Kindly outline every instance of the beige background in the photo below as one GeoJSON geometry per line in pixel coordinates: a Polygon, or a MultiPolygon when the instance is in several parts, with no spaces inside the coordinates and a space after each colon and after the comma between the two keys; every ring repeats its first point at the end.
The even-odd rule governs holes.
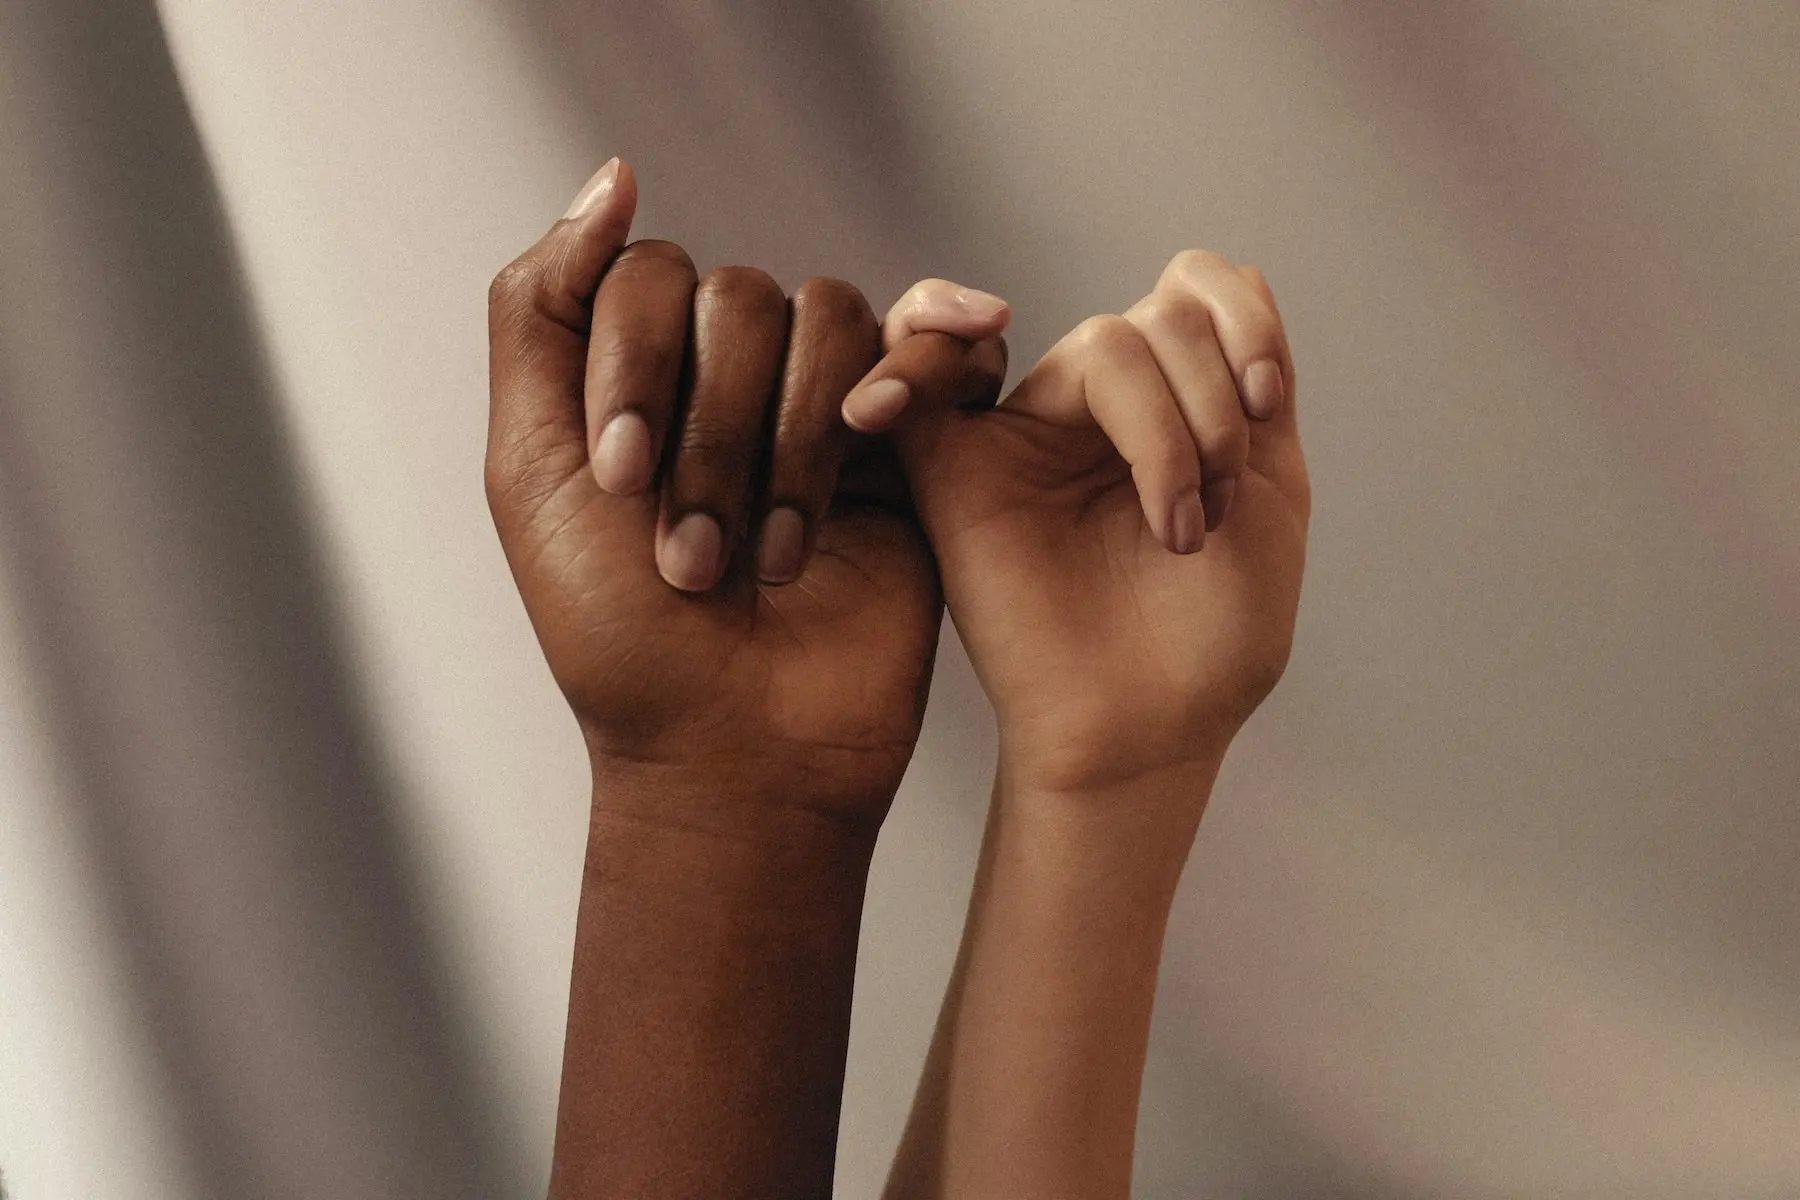
{"type": "MultiPolygon", "coordinates": [[[[1317,506],[1299,640],[1289,677],[1234,751],[1192,860],[1171,935],[1144,1103],[1141,1196],[1778,1198],[1800,1194],[1800,288],[1800,11],[1788,3],[861,3],[338,0],[0,0],[0,1166],[14,1200],[534,1196],[545,1181],[587,783],[580,751],[513,595],[480,499],[484,284],[613,152],[640,171],[643,233],[681,240],[700,262],[853,278],[881,308],[918,275],[950,275],[1015,302],[1014,362],[1028,362],[1081,316],[1130,304],[1175,250],[1201,244],[1263,267],[1281,296],[1295,347],[1317,506]]],[[[959,930],[992,751],[991,722],[958,648],[947,641],[924,740],[880,853],[868,907],[839,1182],[843,1196],[872,1195],[896,1137],[959,930]]]]}

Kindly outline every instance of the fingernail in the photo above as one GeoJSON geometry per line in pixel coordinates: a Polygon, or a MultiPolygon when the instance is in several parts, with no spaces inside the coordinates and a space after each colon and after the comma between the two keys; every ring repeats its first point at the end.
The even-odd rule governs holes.
{"type": "Polygon", "coordinates": [[[1251,417],[1261,420],[1271,419],[1280,411],[1284,398],[1284,386],[1279,365],[1272,360],[1264,358],[1252,363],[1246,370],[1244,376],[1244,398],[1246,410],[1251,417]]]}
{"type": "Polygon", "coordinates": [[[721,569],[722,532],[717,521],[704,513],[691,513],[676,524],[663,541],[657,552],[658,569],[664,580],[677,589],[694,592],[706,591],[717,582],[721,569]]]}
{"type": "Polygon", "coordinates": [[[623,411],[615,415],[604,425],[596,442],[592,457],[593,472],[600,487],[610,493],[622,496],[636,495],[648,486],[652,473],[650,436],[646,420],[637,412],[623,411]]]}
{"type": "Polygon", "coordinates": [[[909,388],[904,381],[893,377],[876,381],[852,393],[846,400],[843,411],[844,420],[852,428],[865,433],[879,432],[899,417],[909,401],[909,388]]]}
{"type": "Polygon", "coordinates": [[[1193,554],[1201,549],[1205,539],[1205,512],[1198,489],[1189,489],[1176,497],[1171,509],[1169,525],[1171,548],[1177,554],[1193,554]]]}
{"type": "Polygon", "coordinates": [[[594,210],[612,190],[618,175],[620,160],[616,155],[600,168],[586,183],[571,204],[564,217],[565,221],[576,219],[594,210]]]}
{"type": "Polygon", "coordinates": [[[972,317],[978,320],[990,319],[1008,308],[1008,304],[1000,297],[977,289],[960,288],[955,295],[956,302],[972,317]]]}
{"type": "Polygon", "coordinates": [[[1224,520],[1235,493],[1237,482],[1236,478],[1224,478],[1205,483],[1201,490],[1201,499],[1205,514],[1205,531],[1210,532],[1218,529],[1224,520]]]}
{"type": "Polygon", "coordinates": [[[791,507],[780,507],[771,511],[764,519],[757,554],[758,575],[762,580],[772,583],[788,583],[799,576],[803,567],[804,541],[804,522],[799,512],[791,507]]]}

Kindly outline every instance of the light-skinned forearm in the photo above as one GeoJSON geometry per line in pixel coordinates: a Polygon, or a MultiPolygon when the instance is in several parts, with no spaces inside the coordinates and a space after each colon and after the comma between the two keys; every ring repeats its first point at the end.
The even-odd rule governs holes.
{"type": "Polygon", "coordinates": [[[550,1200],[826,1197],[830,1196],[859,924],[875,831],[847,826],[786,796],[766,796],[726,779],[619,779],[599,771],[578,918],[569,1015],[550,1200]]]}
{"type": "Polygon", "coordinates": [[[996,785],[960,955],[886,1194],[887,1200],[1061,1198],[1103,1200],[1128,1198],[1137,1109],[1164,933],[1173,895],[1217,766],[1179,769],[1082,795],[1036,793],[1002,773],[996,785]]]}

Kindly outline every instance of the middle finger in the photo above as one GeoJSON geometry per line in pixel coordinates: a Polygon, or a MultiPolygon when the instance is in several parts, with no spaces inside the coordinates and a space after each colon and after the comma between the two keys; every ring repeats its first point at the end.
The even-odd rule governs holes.
{"type": "Polygon", "coordinates": [[[776,385],[786,343],[788,308],[784,293],[769,275],[753,268],[729,267],[713,271],[695,290],[692,382],[673,447],[656,539],[657,568],[668,584],[684,591],[705,592],[719,581],[746,528],[752,488],[761,454],[765,412],[776,385]]]}

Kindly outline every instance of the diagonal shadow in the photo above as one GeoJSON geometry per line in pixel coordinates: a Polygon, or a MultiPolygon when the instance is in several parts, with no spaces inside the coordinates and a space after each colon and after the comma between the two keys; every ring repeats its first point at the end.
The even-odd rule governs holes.
{"type": "Polygon", "coordinates": [[[30,665],[147,1039],[199,1195],[216,1200],[522,1195],[521,1181],[502,1178],[493,1111],[466,1024],[452,1003],[395,816],[396,786],[351,677],[322,560],[278,421],[278,403],[217,192],[151,0],[6,0],[0,15],[0,150],[9,161],[0,201],[0,551],[29,639],[30,665]]]}

